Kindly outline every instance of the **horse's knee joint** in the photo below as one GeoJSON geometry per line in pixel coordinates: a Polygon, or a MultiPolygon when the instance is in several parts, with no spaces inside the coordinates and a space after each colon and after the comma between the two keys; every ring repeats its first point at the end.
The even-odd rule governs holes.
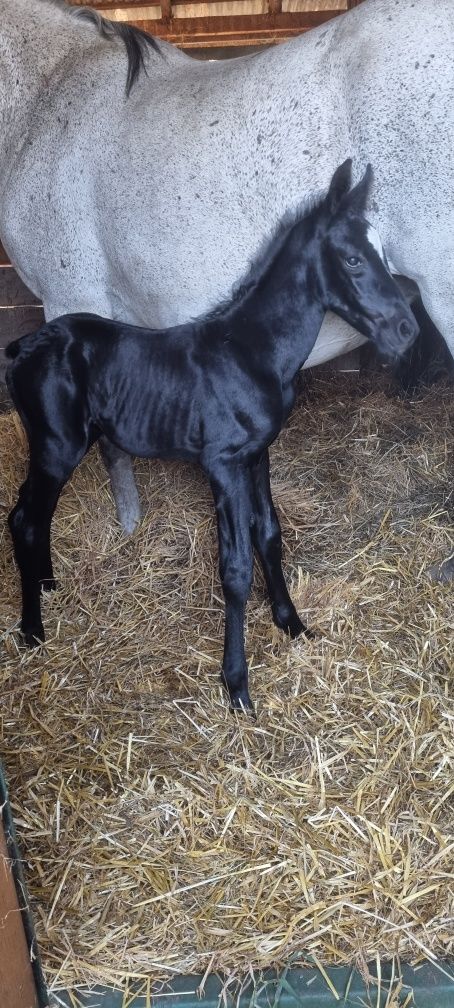
{"type": "Polygon", "coordinates": [[[270,530],[265,537],[264,543],[266,550],[270,553],[274,553],[281,549],[282,543],[281,533],[279,528],[275,528],[270,530]]]}
{"type": "Polygon", "coordinates": [[[264,547],[271,549],[278,548],[281,542],[281,531],[277,520],[272,520],[271,518],[267,520],[256,520],[253,531],[253,534],[256,540],[262,543],[264,547]]]}
{"type": "Polygon", "coordinates": [[[35,522],[28,517],[19,503],[10,513],[8,517],[8,522],[12,538],[15,545],[18,548],[32,549],[36,545],[37,539],[37,530],[35,522]]]}
{"type": "Polygon", "coordinates": [[[225,596],[228,601],[245,604],[249,596],[252,582],[252,574],[249,570],[233,569],[221,571],[221,577],[225,596]]]}
{"type": "Polygon", "coordinates": [[[8,524],[12,535],[16,537],[20,535],[21,537],[26,539],[29,526],[25,519],[24,510],[18,503],[11,511],[8,516],[8,524]]]}

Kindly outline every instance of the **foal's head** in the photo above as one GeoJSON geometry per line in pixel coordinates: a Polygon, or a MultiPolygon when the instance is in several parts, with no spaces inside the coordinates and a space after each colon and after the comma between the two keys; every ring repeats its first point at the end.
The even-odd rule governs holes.
{"type": "Polygon", "coordinates": [[[418,326],[409,306],[391,275],[378,232],[369,224],[364,215],[373,174],[369,164],[362,180],[351,190],[352,163],[349,158],[334,174],[327,195],[321,205],[316,230],[318,253],[316,257],[318,278],[325,308],[339,315],[363,335],[375,343],[379,351],[389,357],[399,357],[411,345],[418,333],[418,326]]]}

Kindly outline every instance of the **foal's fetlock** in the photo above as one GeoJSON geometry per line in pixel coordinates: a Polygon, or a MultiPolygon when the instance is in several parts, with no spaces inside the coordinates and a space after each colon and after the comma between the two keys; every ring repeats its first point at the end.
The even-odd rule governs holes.
{"type": "Polygon", "coordinates": [[[276,626],[294,639],[303,634],[309,637],[314,635],[301,620],[296,610],[293,606],[290,607],[277,605],[272,607],[273,619],[276,626]]]}
{"type": "Polygon", "coordinates": [[[236,677],[226,678],[224,671],[221,671],[221,680],[228,693],[230,701],[230,709],[233,711],[244,711],[248,713],[254,713],[254,707],[249,694],[247,679],[242,678],[240,683],[236,677]]]}
{"type": "Polygon", "coordinates": [[[45,635],[42,623],[30,626],[26,625],[22,622],[20,629],[27,647],[31,648],[35,648],[41,645],[45,640],[45,635]]]}

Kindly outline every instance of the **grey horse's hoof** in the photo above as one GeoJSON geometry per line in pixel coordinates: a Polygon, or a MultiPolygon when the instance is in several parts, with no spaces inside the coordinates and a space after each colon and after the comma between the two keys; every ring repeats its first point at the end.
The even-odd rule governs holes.
{"type": "Polygon", "coordinates": [[[431,580],[435,582],[448,584],[446,583],[454,582],[454,558],[453,556],[439,565],[433,565],[427,568],[427,573],[431,580]]]}

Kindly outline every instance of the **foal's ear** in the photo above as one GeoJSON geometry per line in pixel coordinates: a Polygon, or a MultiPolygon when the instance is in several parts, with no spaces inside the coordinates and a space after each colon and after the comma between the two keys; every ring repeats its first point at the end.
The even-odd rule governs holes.
{"type": "Polygon", "coordinates": [[[352,159],[350,158],[337,168],[332,177],[328,192],[326,198],[328,208],[331,214],[336,214],[343,199],[350,190],[352,177],[352,159]]]}
{"type": "Polygon", "coordinates": [[[342,202],[342,206],[361,214],[365,212],[367,205],[369,195],[373,180],[373,170],[371,164],[369,163],[363,176],[359,182],[345,197],[342,202]]]}

